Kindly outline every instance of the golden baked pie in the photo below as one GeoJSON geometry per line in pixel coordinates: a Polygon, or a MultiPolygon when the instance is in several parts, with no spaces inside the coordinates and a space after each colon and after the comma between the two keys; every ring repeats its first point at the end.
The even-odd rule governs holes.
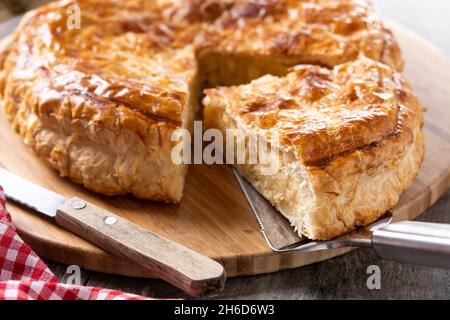
{"type": "Polygon", "coordinates": [[[272,160],[280,162],[278,172],[268,175],[263,173],[264,163],[237,165],[238,170],[256,189],[285,215],[301,234],[313,239],[329,239],[375,221],[398,202],[399,196],[411,184],[420,168],[424,156],[423,112],[408,83],[403,76],[385,65],[367,58],[360,59],[328,69],[309,65],[295,66],[286,77],[265,76],[246,85],[206,90],[204,118],[208,127],[218,128],[224,131],[231,128],[240,129],[247,137],[255,130],[262,139],[266,139],[277,152],[268,154],[280,157],[272,160]],[[279,136],[276,140],[271,138],[274,132],[279,136]]]}
{"type": "Polygon", "coordinates": [[[359,1],[235,0],[161,0],[157,1],[82,0],[56,2],[31,12],[16,31],[12,44],[3,56],[1,84],[4,108],[14,127],[33,150],[61,173],[95,191],[110,195],[132,193],[140,198],[177,202],[181,199],[186,167],[174,165],[170,158],[172,132],[178,128],[188,128],[195,112],[202,86],[246,83],[264,74],[285,74],[287,67],[306,62],[330,66],[354,59],[361,53],[401,70],[402,62],[398,47],[389,31],[384,28],[370,5],[359,1]],[[72,5],[78,5],[81,13],[81,29],[68,28],[72,5]]]}
{"type": "MultiPolygon", "coordinates": [[[[353,224],[370,222],[383,210],[392,205],[417,171],[421,147],[421,111],[400,74],[403,64],[399,48],[391,32],[386,29],[370,4],[355,0],[108,0],[70,0],[55,2],[31,12],[24,19],[0,59],[1,70],[0,87],[4,109],[14,128],[29,146],[60,173],[96,192],[111,195],[131,193],[143,199],[180,202],[187,166],[173,164],[170,153],[177,142],[171,140],[172,133],[179,128],[189,129],[199,108],[202,88],[244,84],[263,76],[248,86],[208,91],[206,116],[209,123],[221,128],[234,125],[261,129],[271,124],[273,130],[285,131],[283,146],[288,146],[296,166],[324,185],[310,191],[311,195],[322,192],[327,195],[316,201],[330,201],[319,205],[310,219],[324,218],[320,226],[329,230],[303,230],[312,237],[327,237],[348,229],[353,224]],[[372,191],[385,170],[391,180],[400,169],[405,170],[403,163],[408,161],[410,170],[401,181],[378,195],[363,196],[354,194],[353,198],[361,197],[361,201],[343,201],[339,194],[349,195],[351,185],[362,184],[354,192],[372,191]],[[68,24],[74,4],[81,9],[80,29],[68,24]],[[288,96],[264,92],[269,87],[276,87],[287,81],[288,96]],[[343,84],[347,78],[371,81],[366,87],[357,85],[353,89],[343,84]],[[253,91],[240,107],[234,104],[247,89],[253,91]],[[319,119],[308,113],[320,105],[325,118],[319,119]],[[393,161],[383,148],[399,151],[397,162],[393,161]],[[410,113],[411,125],[402,122],[404,112],[410,113]],[[375,166],[384,159],[393,167],[375,166]],[[252,105],[257,97],[268,106],[252,105]],[[242,113],[246,106],[252,106],[248,113],[242,113]],[[403,98],[407,103],[394,107],[403,98]],[[237,124],[227,119],[243,119],[237,124]],[[288,76],[289,68],[298,65],[288,76]],[[324,107],[327,98],[330,104],[324,107]]],[[[304,201],[303,206],[313,207],[317,202],[304,201]]],[[[265,195],[282,209],[279,202],[265,195]]],[[[292,198],[288,191],[283,199],[292,198]]]]}

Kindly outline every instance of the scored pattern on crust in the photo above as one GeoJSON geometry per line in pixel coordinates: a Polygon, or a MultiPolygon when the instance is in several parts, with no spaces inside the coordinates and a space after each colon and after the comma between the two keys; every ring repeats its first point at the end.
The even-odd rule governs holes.
{"type": "Polygon", "coordinates": [[[315,66],[297,66],[285,77],[266,76],[245,85],[206,90],[207,100],[214,100],[226,105],[227,112],[234,114],[245,126],[262,131],[279,133],[282,144],[296,155],[299,160],[308,165],[317,165],[337,155],[377,143],[401,131],[408,130],[412,132],[422,120],[422,111],[409,85],[400,74],[396,73],[389,67],[368,58],[361,58],[349,63],[340,65],[332,70],[315,66]],[[407,104],[403,102],[406,98],[407,104]]]}

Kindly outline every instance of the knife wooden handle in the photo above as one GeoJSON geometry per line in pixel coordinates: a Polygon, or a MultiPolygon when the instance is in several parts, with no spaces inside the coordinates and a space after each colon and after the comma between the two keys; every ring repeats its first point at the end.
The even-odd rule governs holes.
{"type": "Polygon", "coordinates": [[[100,247],[109,253],[136,263],[144,269],[179,288],[191,295],[196,297],[214,294],[223,290],[226,278],[223,266],[217,262],[209,258],[169,240],[150,232],[139,226],[78,198],[73,198],[57,209],[56,220],[59,225],[100,247]]]}

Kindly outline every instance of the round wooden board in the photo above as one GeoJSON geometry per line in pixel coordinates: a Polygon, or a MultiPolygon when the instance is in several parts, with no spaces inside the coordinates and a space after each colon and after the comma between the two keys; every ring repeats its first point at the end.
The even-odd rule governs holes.
{"type": "MultiPolygon", "coordinates": [[[[343,250],[309,253],[276,254],[269,249],[261,235],[258,226],[245,201],[229,169],[223,166],[192,166],[186,182],[185,196],[180,206],[141,201],[131,197],[102,197],[59,177],[55,172],[32,154],[12,130],[3,113],[0,116],[0,165],[36,183],[69,197],[78,196],[121,216],[148,229],[215,259],[223,264],[229,277],[275,272],[284,269],[295,268],[328,259],[347,252],[343,250]]],[[[414,185],[403,194],[400,202],[394,211],[398,220],[414,219],[432,205],[446,191],[450,183],[450,64],[440,52],[424,40],[399,25],[391,24],[401,44],[406,62],[406,73],[427,111],[426,118],[426,159],[421,172],[414,185]]],[[[142,277],[153,277],[138,268],[112,256],[34,213],[10,203],[9,207],[15,224],[21,235],[39,255],[64,264],[76,264],[86,269],[108,273],[142,277]]]]}

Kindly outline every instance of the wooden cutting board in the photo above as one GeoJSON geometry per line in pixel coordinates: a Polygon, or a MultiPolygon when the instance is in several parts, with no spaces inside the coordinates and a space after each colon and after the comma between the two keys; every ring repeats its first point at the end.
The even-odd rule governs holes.
{"type": "MultiPolygon", "coordinates": [[[[185,196],[179,206],[137,200],[130,196],[113,198],[97,195],[59,176],[43,162],[37,159],[11,130],[2,110],[0,117],[0,165],[32,181],[69,197],[78,196],[121,216],[150,230],[180,243],[221,262],[224,266],[229,277],[275,272],[284,269],[295,268],[328,259],[349,251],[340,250],[312,253],[275,254],[268,248],[232,174],[228,168],[223,166],[192,166],[186,182],[185,196]]],[[[392,24],[404,52],[407,74],[423,104],[428,110],[426,117],[426,159],[421,172],[413,186],[402,195],[400,202],[394,211],[398,220],[414,219],[435,203],[450,185],[450,64],[440,52],[424,40],[397,24],[392,24]]],[[[117,259],[74,235],[61,229],[50,221],[26,209],[10,203],[9,208],[18,231],[40,256],[65,264],[76,264],[86,269],[115,274],[144,277],[153,276],[122,260],[117,259]]]]}

